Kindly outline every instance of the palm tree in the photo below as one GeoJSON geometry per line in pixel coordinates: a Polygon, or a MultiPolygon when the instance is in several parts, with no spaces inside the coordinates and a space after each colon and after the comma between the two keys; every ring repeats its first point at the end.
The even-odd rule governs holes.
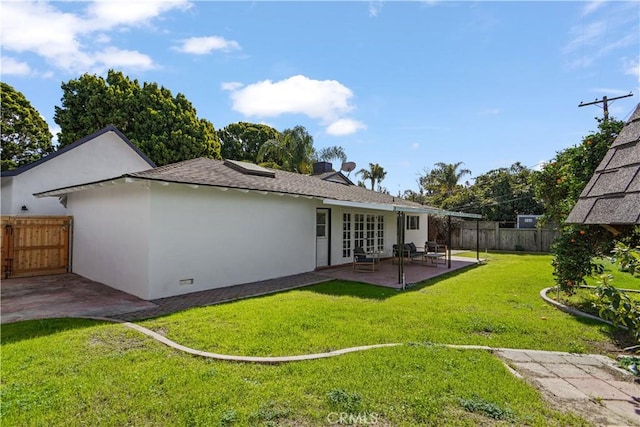
{"type": "Polygon", "coordinates": [[[271,167],[277,166],[279,169],[300,173],[310,173],[312,166],[312,160],[314,152],[313,145],[313,138],[306,130],[303,126],[297,126],[292,129],[287,129],[275,138],[267,141],[261,146],[257,156],[257,161],[271,167]],[[270,159],[270,161],[265,162],[266,159],[270,159]]]}
{"type": "Polygon", "coordinates": [[[369,166],[370,166],[369,170],[363,168],[356,173],[362,176],[363,180],[370,180],[371,184],[371,190],[375,190],[375,186],[376,182],[379,185],[381,181],[385,178],[387,173],[382,166],[376,163],[370,163],[369,166]]]}
{"type": "Polygon", "coordinates": [[[320,161],[324,161],[328,162],[332,160],[339,160],[343,165],[347,160],[347,156],[343,148],[339,146],[329,146],[331,147],[326,147],[320,150],[317,154],[317,159],[320,161]]]}
{"type": "Polygon", "coordinates": [[[465,163],[459,162],[452,164],[441,162],[434,164],[435,168],[429,172],[424,176],[420,178],[420,182],[428,194],[439,194],[449,196],[459,187],[458,183],[463,176],[472,174],[470,170],[465,168],[458,170],[459,167],[465,163]]]}

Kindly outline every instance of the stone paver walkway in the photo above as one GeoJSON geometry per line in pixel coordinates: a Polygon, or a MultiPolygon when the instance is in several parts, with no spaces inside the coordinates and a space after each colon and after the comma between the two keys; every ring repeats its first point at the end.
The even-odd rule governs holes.
{"type": "Polygon", "coordinates": [[[173,313],[194,307],[198,307],[233,301],[239,299],[253,297],[298,288],[331,280],[331,278],[312,273],[304,273],[296,275],[232,286],[191,293],[177,296],[151,300],[155,307],[107,317],[120,320],[133,321],[150,318],[173,313]]]}
{"type": "Polygon", "coordinates": [[[612,359],[599,355],[586,355],[558,352],[500,349],[495,353],[517,372],[542,391],[549,402],[562,410],[571,410],[598,426],[640,426],[640,384],[636,383],[632,375],[617,367],[612,359]]]}

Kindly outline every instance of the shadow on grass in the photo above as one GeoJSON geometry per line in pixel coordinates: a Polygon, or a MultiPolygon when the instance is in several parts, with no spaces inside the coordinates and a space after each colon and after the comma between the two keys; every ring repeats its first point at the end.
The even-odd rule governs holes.
{"type": "Polygon", "coordinates": [[[48,319],[29,320],[12,323],[2,324],[1,329],[1,343],[4,345],[24,340],[52,335],[65,331],[112,323],[104,321],[85,319],[59,318],[52,318],[48,319]]]}
{"type": "Polygon", "coordinates": [[[312,292],[325,295],[336,296],[347,296],[372,300],[384,300],[403,293],[414,292],[436,284],[442,281],[465,273],[481,266],[477,264],[470,264],[469,266],[414,284],[408,284],[405,290],[365,283],[352,281],[338,280],[338,279],[313,285],[295,290],[298,291],[312,292]]]}

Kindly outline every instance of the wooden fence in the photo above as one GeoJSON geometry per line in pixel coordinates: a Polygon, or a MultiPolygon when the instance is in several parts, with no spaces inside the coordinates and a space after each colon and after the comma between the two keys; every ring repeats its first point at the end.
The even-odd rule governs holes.
{"type": "Polygon", "coordinates": [[[31,216],[27,217],[11,216],[1,216],[2,270],[4,278],[21,277],[64,273],[70,271],[70,236],[72,225],[72,217],[48,216],[31,216]]]}
{"type": "Polygon", "coordinates": [[[543,252],[550,252],[551,246],[554,240],[559,234],[556,229],[531,229],[499,228],[499,222],[482,221],[478,222],[479,230],[477,234],[475,221],[465,221],[457,223],[455,228],[452,226],[452,248],[459,249],[465,249],[476,250],[476,237],[478,234],[479,246],[480,250],[543,252]]]}

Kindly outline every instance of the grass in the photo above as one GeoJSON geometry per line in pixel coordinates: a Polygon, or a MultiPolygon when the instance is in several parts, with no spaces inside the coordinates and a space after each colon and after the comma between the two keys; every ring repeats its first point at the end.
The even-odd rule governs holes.
{"type": "Polygon", "coordinates": [[[538,293],[543,287],[552,286],[550,255],[508,255],[492,254],[488,265],[478,267],[440,279],[434,279],[406,292],[352,282],[334,281],[292,291],[220,305],[193,309],[172,315],[142,322],[143,325],[187,346],[213,352],[256,356],[287,355],[321,352],[359,345],[399,342],[426,342],[446,344],[475,344],[495,347],[524,348],[579,352],[597,351],[608,338],[610,328],[589,320],[577,320],[544,303],[538,293]]]}
{"type": "Polygon", "coordinates": [[[580,417],[553,411],[533,388],[512,376],[497,358],[483,351],[449,349],[429,344],[435,342],[578,351],[590,350],[609,341],[609,327],[573,318],[546,306],[538,296],[539,289],[551,285],[549,257],[528,255],[491,255],[488,264],[403,292],[346,282],[332,282],[298,290],[178,313],[142,323],[184,344],[213,351],[257,355],[294,354],[382,342],[403,342],[407,345],[350,354],[334,358],[279,365],[259,365],[221,362],[182,354],[120,325],[77,319],[31,321],[2,325],[2,363],[0,394],[3,425],[82,425],[115,426],[179,425],[190,426],[269,425],[312,426],[334,424],[343,413],[355,421],[374,421],[381,425],[442,425],[465,426],[504,424],[527,425],[586,425],[580,417]]]}

